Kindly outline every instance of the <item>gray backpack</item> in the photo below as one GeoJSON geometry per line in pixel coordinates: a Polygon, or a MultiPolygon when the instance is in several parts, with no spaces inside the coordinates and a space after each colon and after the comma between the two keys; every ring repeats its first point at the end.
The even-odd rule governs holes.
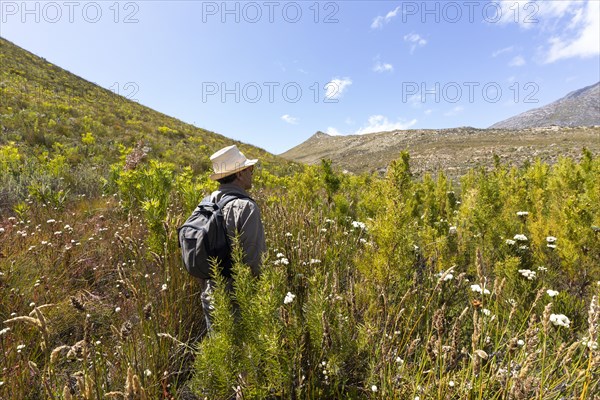
{"type": "Polygon", "coordinates": [[[179,245],[182,253],[183,262],[188,272],[193,276],[204,279],[209,279],[213,277],[210,262],[213,258],[218,260],[220,269],[223,276],[230,277],[232,264],[230,243],[222,211],[225,205],[231,201],[238,199],[251,199],[243,195],[224,195],[218,203],[212,202],[209,197],[204,198],[184,224],[178,230],[179,245]]]}

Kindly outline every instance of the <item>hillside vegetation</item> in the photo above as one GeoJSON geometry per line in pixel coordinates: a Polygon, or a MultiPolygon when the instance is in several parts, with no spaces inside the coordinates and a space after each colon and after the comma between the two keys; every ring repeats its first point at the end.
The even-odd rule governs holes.
{"type": "Polygon", "coordinates": [[[202,174],[210,168],[209,156],[218,149],[236,143],[248,157],[260,158],[265,168],[286,170],[290,163],[261,149],[234,141],[218,134],[195,127],[155,111],[84,80],[24,50],[0,37],[0,149],[5,160],[2,166],[5,170],[11,162],[20,165],[14,176],[3,175],[0,185],[0,204],[9,209],[23,196],[30,194],[44,202],[55,202],[86,193],[100,194],[109,175],[111,165],[137,149],[130,158],[130,163],[138,162],[143,157],[150,156],[157,161],[173,163],[179,168],[190,167],[195,174],[202,174]]]}
{"type": "Polygon", "coordinates": [[[332,136],[318,132],[306,141],[282,154],[286,159],[309,164],[319,164],[322,158],[331,159],[334,166],[355,173],[385,171],[387,167],[398,155],[400,151],[409,151],[412,159],[413,173],[420,178],[426,173],[435,174],[442,171],[448,176],[457,179],[472,168],[484,167],[488,169],[493,168],[497,156],[504,163],[520,167],[534,162],[536,157],[549,164],[555,164],[560,156],[567,156],[575,160],[581,158],[581,150],[584,146],[595,155],[600,154],[600,127],[562,127],[555,126],[512,130],[506,129],[480,129],[465,127],[438,130],[426,129],[384,132],[362,135],[332,136]]]}
{"type": "MultiPolygon", "coordinates": [[[[586,148],[576,157],[559,157],[553,165],[539,159],[519,168],[494,157],[491,167],[470,168],[457,180],[445,174],[414,176],[409,152],[397,153],[384,174],[343,174],[327,159],[314,166],[292,166],[246,145],[247,154],[262,158],[266,167],[257,169],[251,194],[261,208],[268,243],[260,278],[252,278],[236,252],[234,294],[228,295],[220,282],[215,292],[214,332],[207,336],[197,282],[183,269],[176,231],[204,195],[216,188],[206,175],[207,160],[194,164],[194,151],[178,143],[197,139],[205,154],[232,141],[176,122],[131,102],[113,103],[115,96],[88,110],[94,123],[86,127],[81,101],[58,120],[37,101],[17,92],[35,80],[9,70],[21,71],[28,62],[21,57],[23,64],[2,62],[2,110],[2,143],[0,147],[0,179],[3,196],[0,212],[0,399],[344,399],[587,399],[600,400],[599,304],[600,286],[600,158],[586,148]],[[125,127],[132,116],[142,121],[146,114],[149,132],[125,127]],[[113,135],[115,129],[130,130],[129,143],[113,135]],[[104,106],[114,114],[132,109],[116,117],[91,113],[104,106]],[[185,135],[156,128],[155,122],[185,135]],[[234,300],[239,311],[234,319],[231,311],[234,300]]],[[[2,41],[2,55],[17,49],[2,41]]],[[[63,94],[75,89],[63,81],[63,94]]],[[[61,98],[47,108],[60,108],[61,98]]]]}

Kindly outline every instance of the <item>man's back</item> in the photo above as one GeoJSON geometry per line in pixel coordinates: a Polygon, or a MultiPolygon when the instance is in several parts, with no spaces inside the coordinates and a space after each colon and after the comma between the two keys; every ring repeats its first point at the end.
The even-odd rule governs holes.
{"type": "MultiPolygon", "coordinates": [[[[228,234],[232,237],[239,233],[239,241],[244,253],[243,262],[250,266],[254,275],[257,276],[260,274],[260,265],[262,253],[266,251],[265,237],[259,208],[253,200],[249,199],[237,199],[228,203],[223,210],[223,214],[228,234]]],[[[218,202],[225,194],[240,195],[249,197],[245,190],[234,184],[221,184],[218,190],[211,194],[211,201],[218,202]]]]}

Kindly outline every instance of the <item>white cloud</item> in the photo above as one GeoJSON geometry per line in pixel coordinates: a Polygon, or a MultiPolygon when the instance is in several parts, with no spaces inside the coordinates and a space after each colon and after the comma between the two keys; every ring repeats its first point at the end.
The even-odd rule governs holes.
{"type": "Polygon", "coordinates": [[[282,116],[281,115],[281,119],[286,122],[290,124],[297,124],[298,122],[298,118],[293,117],[287,114],[286,114],[282,116]]]}
{"type": "Polygon", "coordinates": [[[371,29],[375,29],[382,28],[384,24],[385,24],[389,23],[392,19],[396,17],[400,9],[400,7],[396,7],[395,9],[388,12],[385,17],[383,16],[377,16],[373,21],[371,25],[371,29]]]}
{"type": "Polygon", "coordinates": [[[567,32],[551,37],[548,41],[550,47],[547,52],[545,62],[549,64],[562,59],[573,58],[586,58],[600,55],[600,3],[596,0],[589,0],[587,4],[586,10],[581,18],[581,12],[576,12],[570,22],[567,32]],[[573,35],[570,31],[574,31],[573,35]]]}
{"type": "Polygon", "coordinates": [[[564,59],[598,57],[600,53],[600,0],[564,0],[558,1],[536,0],[501,0],[499,4],[502,17],[498,24],[517,24],[525,30],[534,29],[541,31],[536,37],[548,38],[540,48],[542,63],[552,63],[564,59]]]}
{"type": "Polygon", "coordinates": [[[496,51],[492,53],[492,57],[496,58],[498,56],[504,53],[511,52],[513,51],[514,47],[515,46],[509,46],[496,51]]]}
{"type": "Polygon", "coordinates": [[[332,99],[336,99],[340,97],[344,92],[352,83],[351,79],[346,77],[347,78],[335,78],[333,79],[325,85],[326,91],[325,97],[329,100],[332,99]]]}
{"type": "Polygon", "coordinates": [[[411,43],[411,48],[410,52],[411,54],[414,52],[417,47],[421,47],[426,45],[427,44],[427,40],[420,36],[419,34],[415,33],[411,33],[404,36],[404,41],[411,43]]]}
{"type": "Polygon", "coordinates": [[[373,68],[373,71],[381,73],[386,72],[393,72],[394,69],[392,64],[386,63],[382,63],[379,61],[377,61],[373,68]]]}
{"type": "Polygon", "coordinates": [[[432,109],[428,109],[424,111],[424,114],[427,115],[431,115],[433,111],[432,109]]]}
{"type": "Polygon", "coordinates": [[[507,64],[511,67],[519,67],[525,65],[526,63],[525,59],[520,55],[515,57],[507,64]]]}
{"type": "Polygon", "coordinates": [[[328,127],[326,131],[327,134],[333,136],[339,136],[342,134],[333,127],[328,127]]]}
{"type": "Polygon", "coordinates": [[[444,116],[455,116],[464,111],[464,107],[460,106],[456,106],[451,110],[445,113],[444,112],[444,116]]]}
{"type": "Polygon", "coordinates": [[[371,115],[368,120],[368,124],[358,129],[358,130],[353,133],[361,135],[365,134],[386,131],[403,130],[409,128],[417,123],[416,119],[409,121],[402,121],[392,122],[388,120],[388,118],[382,115],[371,115]]]}

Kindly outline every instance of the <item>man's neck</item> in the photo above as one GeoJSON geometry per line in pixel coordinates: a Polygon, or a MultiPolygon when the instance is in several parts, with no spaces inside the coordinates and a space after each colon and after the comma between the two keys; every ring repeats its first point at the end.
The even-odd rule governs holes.
{"type": "Polygon", "coordinates": [[[241,193],[246,194],[246,190],[236,181],[233,182],[220,185],[220,189],[224,189],[235,190],[241,192],[241,193]]]}

